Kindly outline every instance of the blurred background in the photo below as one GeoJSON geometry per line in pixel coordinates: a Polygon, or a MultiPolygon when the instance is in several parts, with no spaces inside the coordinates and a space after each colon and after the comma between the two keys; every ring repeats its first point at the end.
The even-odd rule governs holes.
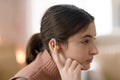
{"type": "Polygon", "coordinates": [[[40,26],[40,21],[42,16],[48,7],[49,7],[55,4],[72,4],[84,9],[94,16],[95,17],[95,21],[97,32],[97,43],[96,41],[99,51],[99,55],[96,56],[95,59],[91,65],[91,69],[87,71],[83,71],[82,78],[82,80],[120,80],[120,30],[120,0],[0,0],[0,80],[7,80],[11,77],[19,70],[25,66],[26,66],[25,61],[25,48],[28,41],[31,35],[35,33],[39,32],[40,26]]]}

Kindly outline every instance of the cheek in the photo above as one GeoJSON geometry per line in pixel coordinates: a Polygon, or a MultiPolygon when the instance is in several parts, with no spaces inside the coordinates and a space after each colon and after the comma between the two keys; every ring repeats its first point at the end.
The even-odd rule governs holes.
{"type": "Polygon", "coordinates": [[[69,47],[65,52],[65,54],[67,58],[71,58],[78,61],[78,62],[82,64],[82,62],[83,64],[86,59],[87,59],[88,53],[88,48],[83,46],[76,46],[72,47],[69,47]]]}

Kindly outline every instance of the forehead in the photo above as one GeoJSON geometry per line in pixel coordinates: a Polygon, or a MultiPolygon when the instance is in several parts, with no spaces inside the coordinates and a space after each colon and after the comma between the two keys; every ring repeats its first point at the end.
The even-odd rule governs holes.
{"type": "Polygon", "coordinates": [[[68,40],[70,41],[77,38],[78,39],[79,37],[79,39],[85,36],[85,35],[89,35],[93,37],[97,36],[96,35],[95,23],[94,25],[94,23],[90,23],[87,29],[86,30],[82,30],[69,38],[68,40]]]}
{"type": "Polygon", "coordinates": [[[87,29],[82,31],[78,32],[78,35],[82,36],[86,35],[90,35],[95,36],[96,35],[96,31],[95,24],[94,23],[90,23],[87,29]]]}

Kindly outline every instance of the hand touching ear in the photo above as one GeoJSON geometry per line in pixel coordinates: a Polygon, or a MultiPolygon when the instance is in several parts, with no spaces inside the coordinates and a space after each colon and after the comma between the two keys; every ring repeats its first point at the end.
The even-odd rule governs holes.
{"type": "MultiPolygon", "coordinates": [[[[81,66],[76,60],[72,60],[71,58],[66,59],[66,60],[65,64],[62,63],[61,56],[63,56],[59,54],[62,54],[58,52],[56,47],[55,45],[52,55],[53,59],[55,62],[57,66],[61,76],[62,80],[81,80],[81,66]]],[[[63,57],[65,60],[64,56],[63,57]]]]}

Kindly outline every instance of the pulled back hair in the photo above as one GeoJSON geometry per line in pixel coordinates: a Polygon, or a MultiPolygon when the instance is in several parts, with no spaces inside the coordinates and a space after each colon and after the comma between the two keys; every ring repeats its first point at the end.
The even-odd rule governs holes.
{"type": "Polygon", "coordinates": [[[63,43],[67,42],[68,38],[80,31],[84,29],[87,29],[89,24],[93,22],[94,22],[94,17],[89,14],[89,13],[84,10],[77,7],[73,5],[55,5],[51,7],[47,10],[42,18],[41,22],[41,26],[40,33],[37,33],[32,36],[27,45],[26,52],[26,63],[28,64],[30,63],[36,58],[37,54],[45,49],[47,49],[49,53],[50,53],[48,45],[49,41],[51,38],[55,38],[58,43],[63,43]]]}

